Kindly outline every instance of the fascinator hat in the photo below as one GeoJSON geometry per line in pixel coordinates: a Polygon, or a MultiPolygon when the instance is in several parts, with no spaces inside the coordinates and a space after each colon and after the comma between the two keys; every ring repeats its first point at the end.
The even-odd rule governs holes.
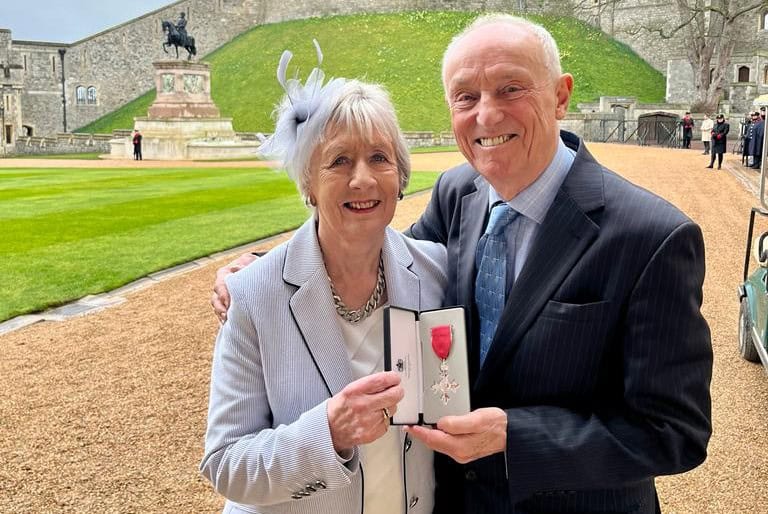
{"type": "Polygon", "coordinates": [[[406,187],[410,176],[410,161],[408,149],[398,125],[393,106],[384,88],[375,84],[368,84],[355,80],[340,78],[325,80],[325,74],[320,68],[324,56],[317,41],[313,40],[317,52],[318,66],[311,71],[304,84],[297,78],[286,79],[287,69],[293,54],[287,50],[283,52],[277,70],[277,78],[285,93],[275,110],[276,122],[274,133],[263,141],[258,151],[259,156],[278,161],[298,187],[305,200],[309,199],[310,160],[317,145],[322,143],[329,123],[360,132],[360,137],[369,138],[375,133],[381,133],[393,143],[400,178],[401,191],[406,187]]]}

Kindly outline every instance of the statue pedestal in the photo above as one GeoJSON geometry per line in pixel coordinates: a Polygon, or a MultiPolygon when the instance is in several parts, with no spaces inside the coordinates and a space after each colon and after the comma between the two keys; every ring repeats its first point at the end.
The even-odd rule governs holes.
{"type": "MultiPolygon", "coordinates": [[[[231,118],[222,118],[210,95],[210,71],[208,63],[193,63],[186,61],[162,61],[154,63],[157,94],[156,100],[148,110],[148,116],[134,119],[134,127],[142,133],[142,152],[144,159],[153,160],[230,159],[254,157],[258,144],[251,141],[240,141],[234,131],[231,118]]],[[[132,138],[112,139],[110,158],[123,159],[133,157],[132,138]]]]}

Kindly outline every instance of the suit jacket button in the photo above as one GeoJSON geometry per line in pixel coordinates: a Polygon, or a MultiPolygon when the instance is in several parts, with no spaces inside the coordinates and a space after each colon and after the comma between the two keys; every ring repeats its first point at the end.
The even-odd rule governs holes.
{"type": "Polygon", "coordinates": [[[412,440],[407,434],[405,437],[405,443],[404,448],[405,446],[405,451],[407,452],[411,449],[412,445],[412,440]]]}
{"type": "Polygon", "coordinates": [[[409,504],[409,508],[413,508],[418,504],[419,498],[420,497],[414,496],[410,498],[409,504]]]}
{"type": "Polygon", "coordinates": [[[470,469],[471,470],[466,471],[465,474],[465,479],[468,481],[473,482],[477,480],[477,475],[475,471],[470,469]]]}

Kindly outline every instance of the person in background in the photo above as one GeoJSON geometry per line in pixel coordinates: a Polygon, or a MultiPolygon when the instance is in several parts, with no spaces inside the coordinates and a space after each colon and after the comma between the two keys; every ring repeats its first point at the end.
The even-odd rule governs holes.
{"type": "Polygon", "coordinates": [[[751,147],[752,143],[751,143],[754,130],[754,125],[759,115],[757,112],[750,112],[745,118],[741,125],[742,149],[742,165],[749,167],[752,163],[751,147]]]}
{"type": "Polygon", "coordinates": [[[134,160],[143,160],[142,153],[142,141],[143,137],[139,130],[135,129],[132,139],[134,160]]]}
{"type": "Polygon", "coordinates": [[[710,152],[711,131],[713,127],[714,123],[708,114],[704,114],[704,119],[701,125],[701,141],[703,142],[704,148],[703,154],[709,154],[710,152]]]}
{"type": "Polygon", "coordinates": [[[756,115],[755,120],[753,124],[754,128],[750,145],[750,154],[752,157],[752,164],[750,167],[754,169],[760,169],[762,160],[764,135],[764,128],[765,124],[764,113],[764,109],[759,113],[755,113],[756,115]]]}
{"type": "Polygon", "coordinates": [[[717,169],[721,169],[723,158],[723,154],[725,153],[727,144],[727,137],[729,130],[729,125],[725,120],[724,114],[720,113],[716,116],[716,121],[711,132],[712,148],[710,164],[706,167],[712,169],[716,158],[718,162],[717,169]]]}
{"type": "Polygon", "coordinates": [[[690,112],[686,112],[681,122],[683,131],[683,148],[690,149],[690,145],[692,137],[694,125],[694,121],[690,114],[690,112]]]}

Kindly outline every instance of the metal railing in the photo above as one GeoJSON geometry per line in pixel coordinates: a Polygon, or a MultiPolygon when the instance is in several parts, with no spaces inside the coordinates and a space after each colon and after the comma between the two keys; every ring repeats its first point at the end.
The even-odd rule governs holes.
{"type": "Polygon", "coordinates": [[[667,120],[648,120],[644,121],[632,120],[600,119],[584,120],[584,139],[589,141],[610,142],[627,144],[632,143],[644,146],[651,145],[669,147],[680,147],[682,143],[682,130],[675,121],[667,120]]]}

